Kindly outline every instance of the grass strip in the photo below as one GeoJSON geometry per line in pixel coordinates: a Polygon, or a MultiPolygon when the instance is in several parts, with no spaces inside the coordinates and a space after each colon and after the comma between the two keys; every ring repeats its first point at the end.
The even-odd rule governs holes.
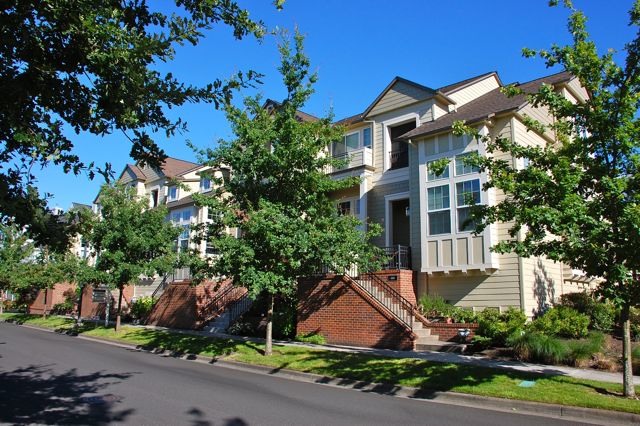
{"type": "MultiPolygon", "coordinates": [[[[121,332],[116,334],[113,329],[87,323],[78,332],[83,335],[134,344],[146,348],[160,348],[186,354],[196,354],[281,369],[287,369],[341,378],[414,387],[429,391],[452,391],[476,395],[581,407],[640,413],[640,401],[622,397],[622,386],[618,384],[576,379],[571,377],[526,373],[517,371],[405,358],[391,358],[369,355],[275,345],[273,357],[263,357],[264,346],[261,344],[164,331],[124,326],[121,332]],[[521,381],[535,381],[534,387],[519,387],[521,381]]],[[[2,314],[0,319],[66,331],[73,327],[73,320],[56,317],[44,318],[19,314],[2,314]]]]}

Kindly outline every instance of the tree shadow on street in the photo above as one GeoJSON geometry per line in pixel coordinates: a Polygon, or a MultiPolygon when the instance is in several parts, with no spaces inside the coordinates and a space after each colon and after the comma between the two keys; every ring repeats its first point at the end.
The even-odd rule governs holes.
{"type": "Polygon", "coordinates": [[[11,371],[0,371],[0,422],[15,424],[83,424],[102,425],[123,421],[136,410],[131,409],[119,410],[115,407],[120,398],[115,395],[105,393],[108,387],[130,377],[131,373],[114,374],[99,372],[80,375],[74,368],[63,373],[56,373],[46,365],[32,365],[11,371]]]}

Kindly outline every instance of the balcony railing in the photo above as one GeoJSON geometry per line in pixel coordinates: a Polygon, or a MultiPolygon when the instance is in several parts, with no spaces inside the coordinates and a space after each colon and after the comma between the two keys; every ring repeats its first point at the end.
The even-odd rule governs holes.
{"type": "Polygon", "coordinates": [[[405,149],[397,150],[390,151],[390,169],[392,170],[401,168],[408,167],[408,151],[405,147],[405,149]]]}
{"type": "Polygon", "coordinates": [[[191,275],[190,270],[187,266],[186,268],[180,268],[174,269],[174,271],[172,275],[172,281],[182,281],[191,280],[191,275]]]}
{"type": "Polygon", "coordinates": [[[358,167],[365,166],[373,167],[373,159],[372,148],[364,147],[359,149],[340,154],[333,155],[334,159],[340,160],[342,164],[338,166],[332,166],[328,167],[327,173],[333,173],[358,167]]]}
{"type": "Polygon", "coordinates": [[[383,265],[383,269],[411,269],[411,248],[407,246],[399,245],[388,247],[381,247],[387,258],[387,262],[383,265]]]}

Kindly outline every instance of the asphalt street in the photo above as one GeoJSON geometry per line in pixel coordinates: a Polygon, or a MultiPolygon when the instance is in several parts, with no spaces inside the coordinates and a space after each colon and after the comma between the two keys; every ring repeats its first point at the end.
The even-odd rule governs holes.
{"type": "Polygon", "coordinates": [[[0,322],[0,421],[4,424],[83,424],[92,425],[115,424],[156,425],[401,425],[547,425],[573,424],[564,420],[493,411],[376,394],[298,381],[189,361],[106,345],[59,334],[35,330],[0,322]]]}

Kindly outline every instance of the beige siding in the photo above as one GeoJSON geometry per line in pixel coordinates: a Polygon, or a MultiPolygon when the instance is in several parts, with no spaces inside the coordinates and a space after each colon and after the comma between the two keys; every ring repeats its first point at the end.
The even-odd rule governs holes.
{"type": "Polygon", "coordinates": [[[453,274],[449,275],[433,275],[424,277],[425,283],[418,285],[419,296],[425,294],[419,292],[425,290],[432,295],[437,294],[456,306],[481,310],[488,307],[493,307],[505,309],[511,306],[520,306],[519,283],[517,269],[509,268],[501,269],[490,275],[453,274]]]}
{"type": "Polygon", "coordinates": [[[432,96],[432,93],[416,86],[399,81],[384,95],[370,111],[369,116],[375,115],[390,111],[425,99],[432,96]]]}
{"type": "Polygon", "coordinates": [[[463,105],[499,87],[499,83],[493,75],[470,85],[450,94],[446,95],[456,102],[455,108],[458,108],[463,105]]]}
{"type": "Polygon", "coordinates": [[[374,245],[385,246],[386,242],[385,229],[385,196],[392,194],[401,193],[409,191],[409,182],[405,181],[399,182],[390,184],[374,186],[368,193],[368,211],[369,221],[372,223],[377,223],[381,225],[383,231],[381,235],[373,240],[374,245]]]}
{"type": "Polygon", "coordinates": [[[567,85],[571,90],[584,100],[588,99],[588,94],[586,90],[580,83],[578,79],[576,78],[577,79],[572,79],[567,85]]]}
{"type": "MultiPolygon", "coordinates": [[[[533,107],[529,104],[527,104],[518,112],[524,116],[527,116],[537,121],[546,126],[553,124],[553,119],[549,113],[548,108],[543,106],[536,108],[533,107]]],[[[545,131],[545,136],[551,139],[555,139],[555,134],[550,130],[545,131]]]]}
{"type": "MultiPolygon", "coordinates": [[[[542,310],[546,307],[551,305],[559,298],[563,291],[562,265],[544,258],[522,258],[522,271],[524,311],[530,318],[542,310]]],[[[567,285],[567,290],[571,287],[567,285]]]]}
{"type": "Polygon", "coordinates": [[[131,182],[136,179],[136,177],[134,173],[127,167],[118,182],[125,185],[131,182]]]}

